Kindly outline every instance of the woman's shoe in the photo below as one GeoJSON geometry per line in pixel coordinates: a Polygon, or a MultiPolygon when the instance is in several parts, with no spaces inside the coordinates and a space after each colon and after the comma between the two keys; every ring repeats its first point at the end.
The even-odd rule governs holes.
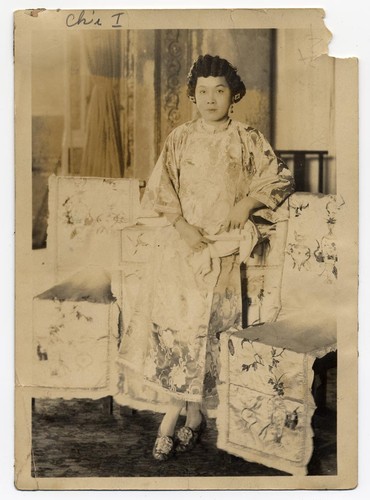
{"type": "Polygon", "coordinates": [[[176,431],[175,437],[176,447],[175,445],[176,452],[184,452],[192,450],[196,444],[200,439],[206,428],[206,421],[205,416],[201,412],[201,422],[197,428],[193,429],[188,426],[184,426],[180,428],[176,431]]]}
{"type": "Polygon", "coordinates": [[[164,436],[159,434],[156,439],[153,449],[153,456],[156,460],[160,461],[164,461],[168,460],[174,451],[174,441],[172,437],[164,435],[164,436]]]}

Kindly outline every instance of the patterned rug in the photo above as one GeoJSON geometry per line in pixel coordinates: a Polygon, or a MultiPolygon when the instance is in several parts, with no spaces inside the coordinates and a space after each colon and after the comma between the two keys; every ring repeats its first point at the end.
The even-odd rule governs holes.
{"type": "MultiPolygon", "coordinates": [[[[36,477],[108,477],[205,476],[279,476],[287,474],[228,454],[216,447],[217,433],[214,419],[209,419],[207,428],[202,440],[191,453],[176,457],[165,463],[157,463],[152,457],[151,453],[155,435],[160,423],[161,415],[146,411],[132,413],[114,404],[112,415],[105,408],[106,400],[95,401],[86,399],[63,400],[59,399],[36,399],[32,419],[33,445],[33,468],[32,475],[36,477]]],[[[329,374],[326,410],[315,413],[313,423],[315,429],[314,452],[308,468],[310,475],[333,475],[337,474],[336,454],[336,370],[331,370],[329,374]]]]}

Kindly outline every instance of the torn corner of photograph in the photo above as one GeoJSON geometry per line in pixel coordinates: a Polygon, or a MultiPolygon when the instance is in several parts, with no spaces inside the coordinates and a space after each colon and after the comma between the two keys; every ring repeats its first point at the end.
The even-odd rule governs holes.
{"type": "Polygon", "coordinates": [[[15,482],[18,489],[206,490],[349,489],[357,485],[358,78],[357,60],[331,58],[328,49],[331,37],[321,9],[146,10],[36,10],[15,12],[16,243],[16,452],[15,482]]]}

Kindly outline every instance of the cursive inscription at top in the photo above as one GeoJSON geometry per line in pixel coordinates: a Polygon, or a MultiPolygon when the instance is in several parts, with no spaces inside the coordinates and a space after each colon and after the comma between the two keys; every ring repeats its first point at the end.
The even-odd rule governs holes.
{"type": "MultiPolygon", "coordinates": [[[[67,15],[66,20],[66,26],[69,27],[85,26],[90,25],[99,26],[103,26],[102,19],[97,15],[93,9],[89,14],[85,10],[81,10],[78,15],[71,13],[67,15]]],[[[118,28],[122,27],[122,23],[120,25],[121,17],[125,12],[119,12],[111,15],[111,21],[110,25],[114,28],[118,28]]]]}

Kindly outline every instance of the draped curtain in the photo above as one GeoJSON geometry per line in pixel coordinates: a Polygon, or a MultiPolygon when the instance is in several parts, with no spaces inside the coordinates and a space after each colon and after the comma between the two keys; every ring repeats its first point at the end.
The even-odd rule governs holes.
{"type": "Polygon", "coordinates": [[[88,109],[86,129],[86,137],[82,159],[81,176],[116,177],[124,177],[123,153],[119,109],[120,109],[119,88],[121,69],[121,48],[119,31],[85,31],[83,35],[88,67],[91,75],[92,89],[88,109]]]}

